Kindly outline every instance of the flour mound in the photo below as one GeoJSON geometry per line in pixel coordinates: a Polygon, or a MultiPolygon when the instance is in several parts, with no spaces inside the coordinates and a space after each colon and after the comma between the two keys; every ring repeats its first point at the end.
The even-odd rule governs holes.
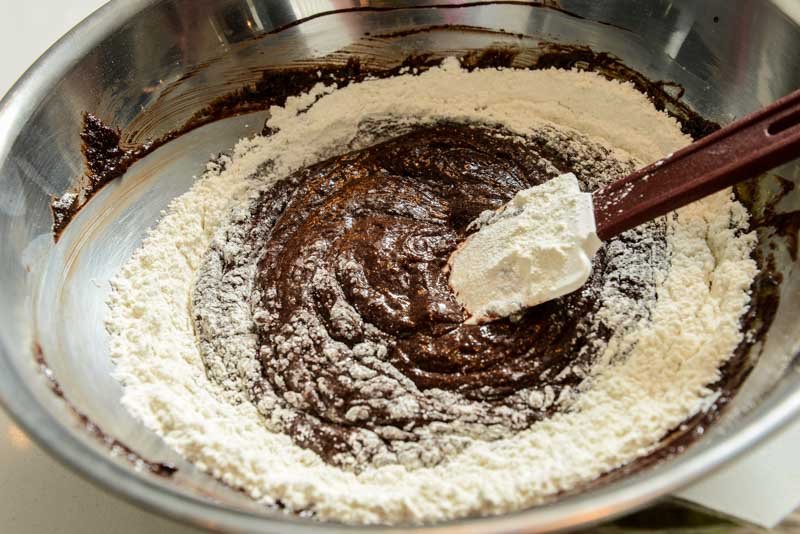
{"type": "MultiPolygon", "coordinates": [[[[713,401],[719,369],[742,339],[739,320],[749,303],[749,289],[757,269],[750,256],[756,237],[746,232],[747,214],[727,190],[667,216],[664,222],[669,263],[651,271],[631,269],[630,280],[658,280],[647,286],[653,298],[647,308],[630,315],[626,310],[637,307],[611,285],[602,288],[609,303],[598,318],[619,325],[578,390],[566,400],[570,408],[515,434],[489,441],[474,438],[446,461],[430,467],[411,468],[396,464],[369,467],[357,473],[333,466],[274,430],[246,395],[234,396],[213,375],[248,381],[260,370],[222,358],[220,368],[207,371],[192,324],[191,298],[198,270],[216,234],[236,207],[245,205],[260,188],[269,187],[296,170],[349,149],[363,123],[375,120],[414,124],[444,119],[493,122],[524,136],[536,129],[578,133],[605,147],[615,160],[644,165],[690,142],[673,119],[658,111],[632,87],[586,72],[494,70],[466,72],[452,59],[426,73],[358,83],[336,90],[317,88],[272,110],[269,125],[277,134],[240,141],[222,165],[212,165],[187,193],[174,200],[166,214],[113,281],[108,326],[116,376],[124,386],[123,405],[194,465],[267,505],[279,502],[290,511],[309,511],[320,519],[359,523],[429,522],[477,514],[498,514],[544,502],[560,492],[569,491],[656,449],[664,435],[713,401]],[[315,95],[321,98],[303,113],[315,95]]],[[[532,404],[559,402],[551,389],[529,394],[532,404]]],[[[566,142],[558,148],[580,164],[580,154],[566,142]]],[[[609,248],[604,252],[625,263],[626,251],[609,248]]],[[[237,333],[241,345],[254,343],[247,330],[237,333]]]]}

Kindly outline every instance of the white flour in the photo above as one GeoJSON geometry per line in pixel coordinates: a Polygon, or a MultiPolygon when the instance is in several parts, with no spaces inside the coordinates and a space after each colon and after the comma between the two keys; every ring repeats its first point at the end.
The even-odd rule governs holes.
{"type": "Polygon", "coordinates": [[[449,282],[460,302],[470,313],[467,323],[478,323],[491,318],[506,317],[529,307],[557,298],[581,287],[590,277],[592,257],[601,245],[596,233],[591,194],[581,192],[579,183],[574,174],[568,172],[543,184],[518,192],[515,197],[495,213],[483,214],[474,223],[480,224],[479,231],[469,236],[450,257],[448,264],[450,268],[449,282]]]}
{"type": "MultiPolygon", "coordinates": [[[[756,236],[742,233],[748,214],[726,191],[683,209],[667,223],[671,266],[655,290],[657,301],[633,328],[623,328],[613,337],[568,410],[503,440],[476,440],[445,463],[411,470],[398,464],[368,468],[358,474],[328,465],[313,453],[294,445],[288,437],[268,430],[256,408],[248,402],[229,402],[219,387],[209,381],[198,348],[189,311],[195,273],[220,223],[226,219],[232,205],[246,200],[254,183],[249,179],[264,160],[274,159],[275,178],[329,156],[352,142],[360,122],[374,118],[406,118],[415,123],[442,117],[496,121],[521,134],[543,124],[576,130],[609,147],[621,160],[634,159],[639,165],[653,161],[689,142],[674,120],[657,111],[633,87],[578,72],[489,70],[467,73],[450,61],[422,75],[371,81],[334,90],[318,87],[312,93],[325,95],[305,113],[298,115],[314,95],[289,100],[284,108],[273,108],[270,126],[280,129],[274,136],[240,141],[223,167],[213,166],[186,194],[174,200],[166,214],[113,282],[108,325],[117,378],[125,385],[123,405],[174,448],[201,469],[267,503],[281,502],[290,510],[311,510],[320,518],[356,523],[433,521],[467,515],[501,513],[542,502],[558,492],[572,489],[655,449],[661,436],[707,405],[715,393],[707,388],[741,339],[739,319],[749,302],[748,290],[757,268],[750,255],[756,236]]],[[[621,297],[601,311],[612,323],[631,303],[621,297]]],[[[531,402],[554,402],[546,389],[531,402]]]]}

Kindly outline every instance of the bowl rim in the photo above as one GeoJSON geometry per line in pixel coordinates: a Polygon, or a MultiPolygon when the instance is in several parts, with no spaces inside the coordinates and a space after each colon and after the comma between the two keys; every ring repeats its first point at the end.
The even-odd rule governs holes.
{"type": "MultiPolygon", "coordinates": [[[[135,473],[133,469],[124,467],[106,451],[90,445],[79,429],[62,421],[40,401],[18,371],[6,346],[0,342],[0,404],[17,424],[50,455],[90,482],[150,511],[203,528],[235,532],[270,531],[280,532],[349,531],[406,530],[410,526],[353,526],[287,517],[270,517],[231,508],[181,492],[135,473]]],[[[594,524],[634,511],[720,468],[771,435],[800,414],[800,387],[778,387],[721,442],[690,454],[679,455],[644,473],[557,502],[498,516],[465,518],[412,528],[452,532],[472,532],[476,527],[506,532],[561,530],[594,524]]],[[[17,137],[54,84],[91,49],[132,17],[163,0],[111,0],[88,16],[51,46],[19,79],[0,101],[0,163],[5,159],[17,137]]],[[[469,1],[427,2],[405,0],[391,3],[395,7],[446,4],[469,4],[469,1]]],[[[353,6],[345,0],[333,0],[328,9],[320,9],[314,16],[324,16],[338,6],[353,6]]]]}

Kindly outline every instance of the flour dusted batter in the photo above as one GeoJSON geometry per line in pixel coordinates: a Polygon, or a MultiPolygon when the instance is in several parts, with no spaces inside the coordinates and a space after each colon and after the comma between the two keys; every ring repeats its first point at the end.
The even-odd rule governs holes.
{"type": "MultiPolygon", "coordinates": [[[[636,269],[644,278],[615,287],[639,306],[624,311],[625,319],[643,311],[655,285],[654,268],[667,265],[663,223],[645,226],[649,240],[629,236],[616,242],[627,253],[599,257],[593,280],[580,291],[514,318],[480,326],[464,324],[465,315],[448,283],[446,261],[479,214],[503,204],[518,191],[550,179],[570,162],[544,143],[556,134],[545,129],[529,137],[514,136],[501,128],[440,122],[412,129],[389,140],[305,168],[264,191],[216,238],[198,274],[193,304],[201,350],[212,379],[255,404],[273,428],[336,465],[359,471],[368,465],[399,463],[411,468],[436,465],[477,439],[497,439],[527,428],[571,400],[573,390],[589,372],[607,338],[622,322],[597,321],[594,315],[605,306],[604,282],[636,269]],[[241,345],[242,334],[254,343],[241,345]],[[240,373],[244,361],[248,374],[240,373]]],[[[572,140],[583,154],[587,187],[597,187],[604,177],[602,168],[591,163],[604,160],[602,149],[572,135],[553,146],[572,140]]]]}
{"type": "Polygon", "coordinates": [[[745,232],[747,211],[724,192],[608,242],[598,254],[591,281],[579,292],[490,325],[467,325],[442,272],[448,256],[479,212],[502,205],[517,191],[571,170],[586,189],[593,189],[690,142],[673,120],[656,110],[630,86],[580,72],[493,70],[465,72],[452,60],[421,75],[366,81],[336,90],[320,86],[271,110],[272,136],[240,141],[230,157],[215,165],[171,208],[114,282],[109,323],[112,349],[128,409],[198,467],[261,500],[328,519],[357,523],[431,521],[473,514],[499,513],[540,503],[653,451],[666,433],[713,401],[718,370],[742,339],[739,323],[757,267],[750,256],[756,237],[745,232]]]}

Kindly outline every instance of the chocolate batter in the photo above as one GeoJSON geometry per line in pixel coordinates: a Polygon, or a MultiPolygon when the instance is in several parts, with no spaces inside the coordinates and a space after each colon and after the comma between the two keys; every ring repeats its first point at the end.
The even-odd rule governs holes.
{"type": "Polygon", "coordinates": [[[390,140],[307,167],[262,192],[208,255],[213,268],[201,269],[195,295],[196,326],[208,368],[214,368],[213,352],[228,350],[215,325],[232,309],[223,303],[244,288],[236,261],[252,265],[252,282],[244,292],[253,316],[251,350],[258,355],[260,374],[252,383],[251,399],[280,430],[334,464],[357,470],[367,464],[434,465],[467,444],[466,438],[495,439],[523,429],[565,407],[612,332],[595,314],[603,304],[603,286],[612,280],[629,298],[642,304],[653,298],[653,267],[666,261],[663,224],[655,222],[645,229],[653,239],[640,240],[628,233],[596,255],[593,277],[580,291],[528,310],[521,316],[473,327],[461,324],[465,316],[448,285],[445,263],[457,244],[472,230],[468,224],[484,211],[501,206],[517,192],[565,172],[575,172],[586,190],[599,186],[598,177],[612,179],[629,171],[631,164],[614,161],[607,152],[584,139],[549,130],[525,139],[497,127],[446,123],[419,127],[390,140]],[[231,254],[225,247],[241,238],[242,254],[231,254]]]}

